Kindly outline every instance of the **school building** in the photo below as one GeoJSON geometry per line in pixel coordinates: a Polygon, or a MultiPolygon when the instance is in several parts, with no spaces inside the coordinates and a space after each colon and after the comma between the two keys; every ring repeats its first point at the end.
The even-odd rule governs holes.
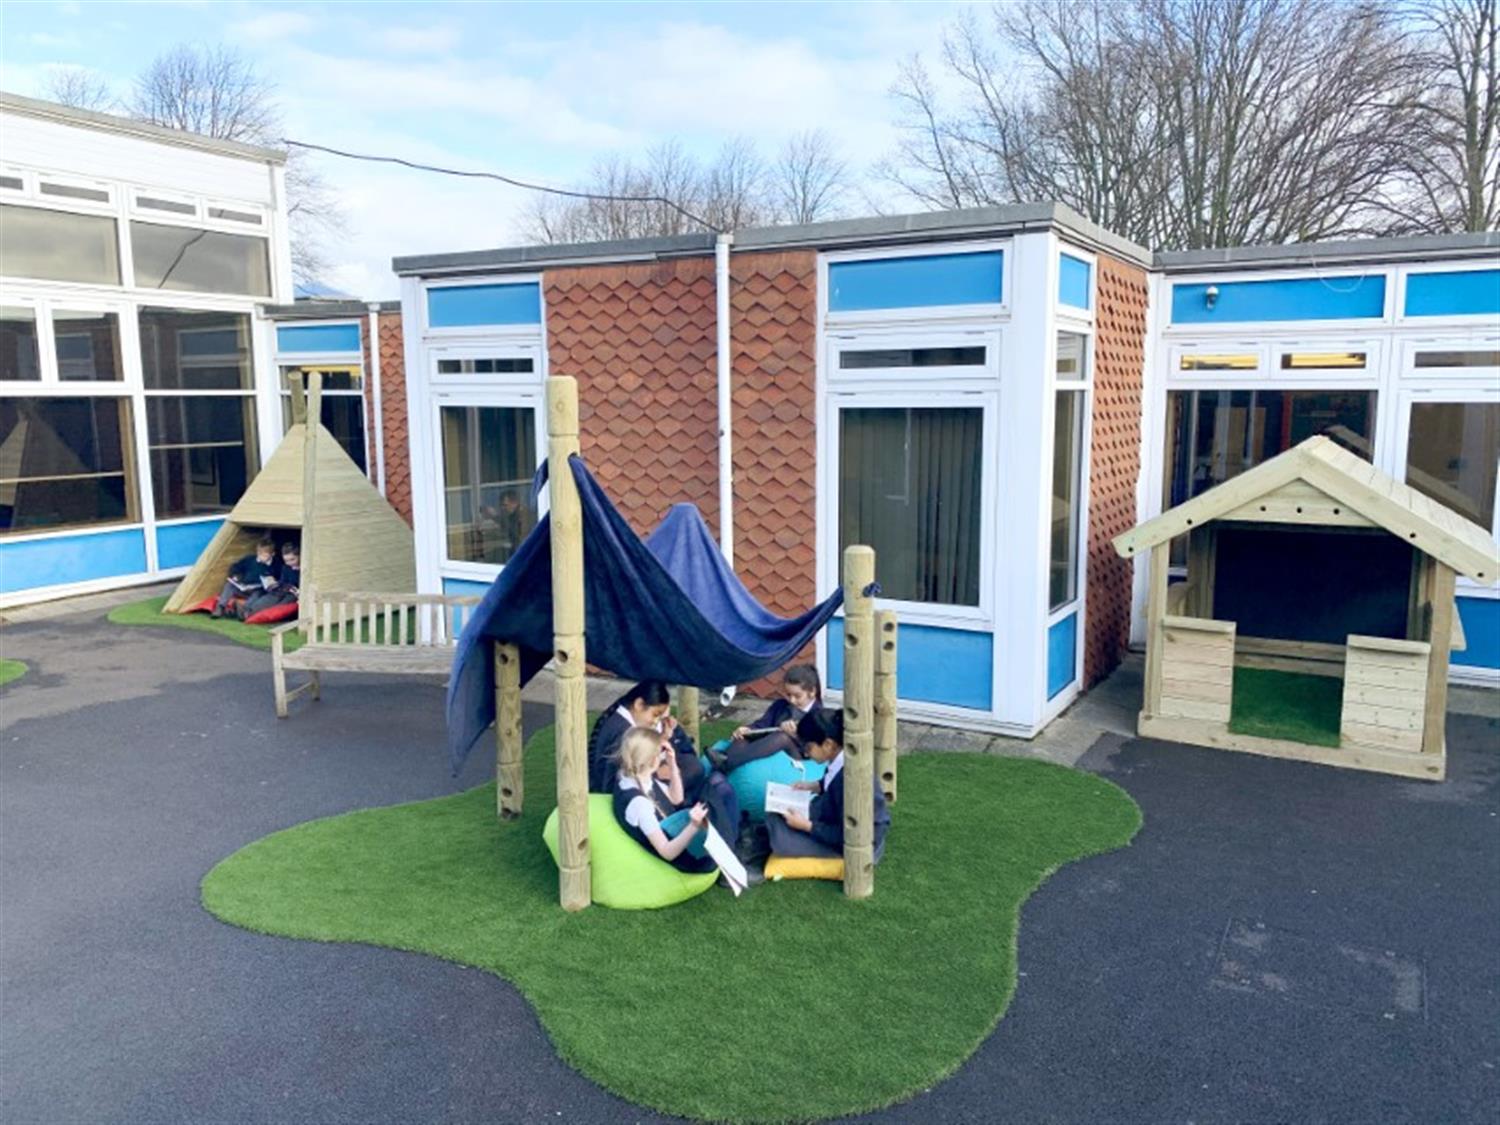
{"type": "MultiPolygon", "coordinates": [[[[396,259],[400,304],[293,300],[282,155],[0,94],[0,305],[0,605],[182,575],[280,439],[288,419],[283,373],[294,366],[324,373],[323,421],[414,529],[421,591],[472,592],[488,586],[540,514],[529,485],[544,448],[543,385],[549,372],[580,379],[583,457],[638,532],[648,532],[675,501],[696,502],[753,592],[775,612],[795,614],[835,587],[843,544],[874,546],[883,601],[901,613],[900,680],[904,714],[1031,736],[1114,666],[1144,614],[1144,579],[1108,545],[1115,534],[1319,432],[1500,535],[1500,234],[1156,254],[1051,203],[582,245],[468,250],[396,259]]],[[[1495,590],[1464,586],[1458,603],[1468,648],[1453,655],[1453,679],[1500,686],[1500,601],[1495,590]]],[[[831,685],[841,681],[837,622],[816,655],[831,685]]]]}

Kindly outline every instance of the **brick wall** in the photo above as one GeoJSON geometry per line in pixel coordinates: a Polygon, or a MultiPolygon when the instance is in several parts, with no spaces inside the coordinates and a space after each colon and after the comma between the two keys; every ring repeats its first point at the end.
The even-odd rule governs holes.
{"type": "Polygon", "coordinates": [[[386,498],[408,524],[412,523],[412,476],[411,472],[402,319],[399,311],[378,313],[378,323],[383,435],[386,472],[386,498]]]}
{"type": "Polygon", "coordinates": [[[1140,467],[1143,368],[1148,292],[1145,270],[1102,255],[1097,258],[1098,276],[1089,509],[1087,620],[1085,632],[1084,689],[1094,685],[1116,667],[1129,640],[1132,576],[1131,563],[1116,554],[1110,541],[1136,523],[1136,490],[1140,467]]]}

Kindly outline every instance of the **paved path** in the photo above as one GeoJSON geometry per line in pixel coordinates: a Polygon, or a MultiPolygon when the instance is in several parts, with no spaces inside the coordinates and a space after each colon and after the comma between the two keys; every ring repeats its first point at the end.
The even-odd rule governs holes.
{"type": "MultiPolygon", "coordinates": [[[[342,676],[325,680],[325,701],[279,724],[272,715],[267,655],[204,636],[109,627],[98,610],[6,627],[0,649],[34,667],[0,695],[0,1110],[4,1122],[404,1122],[656,1120],[595,1087],[558,1061],[525,1001],[498,978],[415,954],[260,937],[217,922],[198,907],[197,881],[219,858],[272,830],[346,810],[449,793],[483,781],[487,755],[476,754],[465,777],[451,781],[438,751],[442,695],[436,685],[342,676]]],[[[1080,763],[1122,783],[1145,808],[1146,828],[1130,850],[1063,869],[1025,908],[1019,957],[1023,976],[1011,1012],[971,1061],[929,1093],[872,1119],[899,1121],[1495,1121],[1500,1059],[1500,722],[1458,715],[1450,723],[1454,781],[1439,787],[1106,736],[1080,763]]],[[[551,718],[544,704],[527,704],[527,733],[551,718]]]]}

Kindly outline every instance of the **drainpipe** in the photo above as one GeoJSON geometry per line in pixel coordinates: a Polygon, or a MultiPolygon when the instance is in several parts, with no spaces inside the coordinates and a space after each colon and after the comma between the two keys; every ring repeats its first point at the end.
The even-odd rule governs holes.
{"type": "Polygon", "coordinates": [[[731,398],[731,376],[732,366],[730,320],[730,250],[733,239],[732,233],[723,232],[718,235],[715,251],[716,277],[716,341],[719,469],[718,473],[721,551],[728,563],[733,567],[733,500],[731,398]]]}
{"type": "Polygon", "coordinates": [[[371,303],[368,307],[370,350],[370,376],[373,382],[374,439],[377,487],[382,497],[386,497],[386,470],[383,431],[382,388],[381,384],[379,324],[379,304],[371,303]]]}

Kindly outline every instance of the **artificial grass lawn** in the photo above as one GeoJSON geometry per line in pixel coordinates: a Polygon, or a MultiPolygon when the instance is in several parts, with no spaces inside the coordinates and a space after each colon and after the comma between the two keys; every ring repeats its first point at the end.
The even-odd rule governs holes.
{"type": "MultiPolygon", "coordinates": [[[[499,824],[493,784],[450,797],[312,821],[258,840],[218,864],[201,883],[204,907],[222,920],[256,931],[314,940],[360,942],[428,953],[491,971],[514,983],[527,996],[561,1056],[589,1078],[630,1100],[674,1114],[729,1120],[810,1119],[880,1107],[919,1091],[956,1069],[995,1026],[1014,992],[1018,909],[1048,874],[1066,862],[1124,846],[1141,824],[1139,809],[1124,791],[1098,777],[1041,762],[955,753],[919,753],[901,759],[901,794],[872,900],[852,903],[835,882],[784,882],[751,888],[739,901],[718,887],[676,908],[623,913],[596,906],[570,915],[557,906],[557,875],[540,830],[556,799],[552,729],[534,735],[526,749],[525,817],[499,824]]],[[[729,724],[708,724],[706,739],[728,734],[729,724]]]]}
{"type": "MultiPolygon", "coordinates": [[[[165,595],[119,606],[109,612],[108,619],[111,623],[130,626],[157,626],[177,628],[220,635],[247,646],[267,650],[271,648],[270,625],[249,625],[237,619],[228,617],[215,619],[204,613],[179,614],[161,612],[168,599],[165,595]]],[[[285,638],[287,652],[302,646],[303,638],[298,631],[290,631],[285,638]]]]}
{"type": "Polygon", "coordinates": [[[1267,738],[1284,739],[1312,745],[1339,747],[1342,703],[1342,679],[1276,670],[1235,667],[1233,674],[1231,713],[1228,728],[1231,732],[1267,738]]]}
{"type": "Polygon", "coordinates": [[[28,667],[24,662],[11,659],[0,659],[0,686],[6,685],[18,679],[26,673],[28,667]]]}

